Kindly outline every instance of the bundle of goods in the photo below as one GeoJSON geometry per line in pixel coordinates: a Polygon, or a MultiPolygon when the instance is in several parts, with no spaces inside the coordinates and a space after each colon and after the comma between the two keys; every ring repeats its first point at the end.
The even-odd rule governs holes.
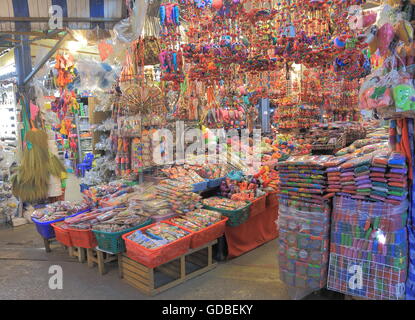
{"type": "Polygon", "coordinates": [[[125,241],[126,249],[126,253],[128,257],[150,268],[154,268],[174,259],[184,254],[189,250],[192,236],[191,232],[167,222],[160,222],[123,235],[122,237],[125,241]]]}
{"type": "Polygon", "coordinates": [[[210,197],[212,198],[203,199],[202,202],[204,206],[218,208],[216,209],[231,210],[238,210],[246,207],[247,206],[247,202],[243,201],[231,200],[226,198],[214,197],[210,197]]]}
{"type": "Polygon", "coordinates": [[[219,212],[203,209],[200,209],[193,211],[181,216],[169,220],[173,223],[193,232],[196,232],[208,227],[222,220],[222,216],[219,212]]]}
{"type": "MultiPolygon", "coordinates": [[[[12,194],[11,185],[2,181],[1,180],[1,168],[0,171],[0,224],[9,221],[14,216],[16,212],[16,208],[18,207],[18,201],[12,194]]],[[[0,157],[0,161],[1,163],[1,159],[0,157]]]]}
{"type": "Polygon", "coordinates": [[[99,200],[120,191],[127,186],[120,182],[110,182],[112,183],[99,185],[87,188],[88,189],[83,190],[84,198],[85,201],[90,204],[94,206],[99,202],[99,200]]]}
{"type": "Polygon", "coordinates": [[[335,158],[327,164],[328,188],[329,196],[336,194],[344,196],[350,196],[354,199],[377,201],[386,202],[392,204],[398,204],[406,198],[408,193],[407,189],[407,172],[406,159],[404,155],[397,153],[390,153],[386,146],[382,149],[371,153],[356,157],[356,154],[335,158]]]}
{"type": "Polygon", "coordinates": [[[311,144],[307,143],[306,139],[299,138],[299,139],[292,135],[288,135],[278,134],[274,140],[274,142],[264,138],[264,142],[267,143],[267,148],[269,145],[270,152],[263,152],[262,161],[266,163],[266,162],[275,160],[282,161],[286,160],[291,155],[302,155],[309,154],[311,151],[311,144]]]}
{"type": "Polygon", "coordinates": [[[217,197],[213,197],[202,200],[203,205],[206,209],[220,212],[223,215],[229,218],[227,225],[233,227],[238,226],[246,221],[249,217],[251,203],[244,201],[230,200],[232,199],[217,197]]]}
{"type": "Polygon", "coordinates": [[[94,226],[100,223],[111,219],[116,216],[121,212],[125,211],[125,207],[110,207],[106,208],[95,209],[89,212],[83,213],[73,217],[69,217],[64,220],[65,225],[60,226],[64,229],[72,228],[70,229],[89,230],[94,226]]]}
{"type": "Polygon", "coordinates": [[[278,171],[274,170],[267,166],[262,166],[259,171],[255,176],[254,174],[254,178],[258,180],[262,186],[263,190],[267,192],[273,192],[278,190],[279,186],[279,176],[278,171]]]}
{"type": "Polygon", "coordinates": [[[225,231],[225,227],[228,220],[228,218],[221,215],[221,213],[215,211],[203,209],[199,209],[176,218],[172,218],[170,222],[192,232],[192,237],[190,245],[191,248],[198,248],[205,244],[215,240],[223,235],[225,231]]]}
{"type": "Polygon", "coordinates": [[[280,162],[277,166],[280,178],[279,193],[280,199],[293,200],[300,200],[305,202],[314,203],[322,205],[324,202],[326,197],[327,179],[324,163],[331,158],[328,156],[294,156],[283,162],[280,162]]]}
{"type": "Polygon", "coordinates": [[[213,180],[214,179],[218,179],[226,176],[230,170],[230,168],[226,165],[210,164],[206,164],[197,170],[197,172],[202,178],[207,179],[213,180]]]}
{"type": "Polygon", "coordinates": [[[111,218],[108,220],[104,220],[98,224],[93,226],[92,229],[95,231],[114,232],[118,232],[126,230],[134,227],[141,226],[145,223],[149,221],[149,218],[142,215],[137,212],[132,212],[129,210],[125,210],[119,211],[114,215],[107,213],[111,218]]]}
{"type": "Polygon", "coordinates": [[[43,223],[46,222],[57,221],[55,220],[63,219],[76,213],[86,211],[89,207],[88,203],[82,202],[78,202],[74,203],[66,201],[54,202],[56,203],[49,204],[45,207],[34,211],[31,216],[34,221],[43,223]]]}
{"type": "Polygon", "coordinates": [[[170,209],[170,213],[182,214],[193,210],[199,205],[201,198],[198,194],[193,192],[193,187],[186,183],[176,180],[171,180],[167,179],[160,182],[160,184],[155,186],[156,194],[155,192],[156,198],[160,201],[167,201],[170,209]]]}
{"type": "Polygon", "coordinates": [[[200,176],[194,169],[186,166],[177,166],[173,167],[160,170],[170,179],[175,179],[186,182],[190,184],[200,183],[205,181],[205,179],[200,176]]]}
{"type": "Polygon", "coordinates": [[[171,214],[173,213],[170,209],[171,205],[167,199],[161,199],[157,198],[157,190],[154,185],[147,189],[141,193],[133,196],[130,200],[128,204],[130,210],[134,210],[141,211],[141,214],[148,217],[152,217],[156,215],[162,215],[160,216],[171,214]]]}
{"type": "Polygon", "coordinates": [[[256,198],[264,196],[267,192],[262,191],[262,186],[260,181],[256,178],[248,178],[244,177],[241,181],[229,179],[229,175],[221,184],[220,188],[221,196],[237,201],[252,201],[256,198]]]}
{"type": "Polygon", "coordinates": [[[161,171],[166,174],[169,179],[173,179],[179,181],[183,184],[186,184],[190,186],[193,186],[191,191],[195,191],[196,192],[205,190],[208,186],[208,182],[197,173],[195,168],[191,168],[186,166],[176,166],[170,168],[162,169],[161,171]]]}
{"type": "Polygon", "coordinates": [[[306,203],[301,201],[284,200],[280,200],[278,221],[279,231],[279,261],[280,275],[282,280],[288,287],[288,291],[292,298],[296,299],[300,299],[314,291],[326,287],[329,246],[330,207],[326,204],[319,205],[306,203]]]}
{"type": "Polygon", "coordinates": [[[162,223],[157,224],[150,227],[145,230],[138,230],[131,234],[127,236],[128,239],[148,249],[155,249],[175,241],[189,234],[189,232],[185,230],[174,225],[162,222],[162,223]]]}
{"type": "Polygon", "coordinates": [[[368,138],[366,139],[362,139],[354,141],[350,146],[342,149],[338,151],[335,155],[337,156],[341,156],[357,152],[361,153],[365,153],[371,147],[364,149],[363,148],[367,146],[372,146],[376,145],[377,147],[381,145],[377,145],[380,144],[387,142],[387,139],[373,138],[368,138]],[[361,150],[357,151],[359,150],[357,149],[363,149],[361,150]]]}
{"type": "Polygon", "coordinates": [[[408,204],[406,200],[397,205],[381,202],[370,202],[341,196],[334,199],[334,205],[332,217],[330,257],[328,281],[327,286],[331,290],[338,291],[348,295],[357,296],[377,300],[393,300],[405,298],[405,283],[407,275],[407,250],[408,250],[406,225],[408,204]]]}
{"type": "Polygon", "coordinates": [[[113,253],[113,254],[123,252],[125,251],[125,245],[121,235],[146,226],[152,223],[152,219],[141,214],[141,211],[133,211],[129,208],[122,210],[116,210],[117,213],[113,216],[111,212],[106,213],[111,218],[100,221],[99,223],[92,226],[92,230],[98,243],[98,247],[102,250],[113,253]]]}
{"type": "Polygon", "coordinates": [[[366,129],[363,123],[356,122],[352,122],[350,123],[346,123],[344,124],[345,128],[344,133],[345,131],[346,139],[346,145],[348,145],[352,143],[357,140],[365,138],[367,133],[366,129]]]}
{"type": "Polygon", "coordinates": [[[58,222],[53,224],[54,232],[55,230],[57,240],[66,246],[71,247],[73,246],[83,248],[95,248],[97,245],[97,241],[92,231],[92,227],[102,222],[109,220],[126,209],[114,207],[95,209],[89,212],[83,213],[76,216],[66,218],[63,222],[58,222]]]}
{"type": "Polygon", "coordinates": [[[99,205],[103,207],[111,207],[124,204],[125,203],[127,203],[130,198],[133,197],[136,192],[141,192],[136,190],[136,188],[127,186],[116,192],[101,198],[99,202],[99,205]]]}

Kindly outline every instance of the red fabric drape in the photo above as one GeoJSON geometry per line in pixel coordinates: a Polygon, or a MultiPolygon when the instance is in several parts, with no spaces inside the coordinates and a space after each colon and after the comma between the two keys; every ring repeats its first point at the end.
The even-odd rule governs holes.
{"type": "Polygon", "coordinates": [[[278,206],[267,208],[262,212],[255,216],[250,218],[244,223],[236,227],[226,227],[225,233],[228,249],[228,258],[235,258],[255,248],[278,237],[277,226],[275,222],[278,216],[278,206]]]}

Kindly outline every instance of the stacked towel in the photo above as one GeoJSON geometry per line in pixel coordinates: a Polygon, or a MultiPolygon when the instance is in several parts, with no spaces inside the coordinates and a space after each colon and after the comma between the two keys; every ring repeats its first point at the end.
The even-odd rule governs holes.
{"type": "Polygon", "coordinates": [[[327,191],[330,197],[336,194],[340,196],[348,196],[355,199],[386,202],[397,205],[401,202],[406,199],[408,186],[407,183],[407,169],[405,156],[399,153],[390,153],[388,150],[382,149],[359,157],[355,156],[351,158],[339,157],[326,162],[327,170],[326,168],[328,183],[327,191]]]}
{"type": "Polygon", "coordinates": [[[291,157],[287,160],[277,165],[280,177],[280,198],[285,200],[302,201],[310,203],[320,204],[324,203],[327,186],[327,179],[326,170],[324,163],[332,156],[298,156],[294,157],[291,157]]]}

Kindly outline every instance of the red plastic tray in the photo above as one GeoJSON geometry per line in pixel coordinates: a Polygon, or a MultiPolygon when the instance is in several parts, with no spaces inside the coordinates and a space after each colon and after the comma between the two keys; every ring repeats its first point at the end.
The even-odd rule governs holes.
{"type": "Polygon", "coordinates": [[[57,241],[64,245],[68,247],[73,247],[73,244],[70,235],[69,231],[60,227],[65,222],[59,222],[51,224],[55,232],[55,236],[57,241]]]}
{"type": "Polygon", "coordinates": [[[70,235],[73,246],[83,248],[95,248],[98,244],[94,234],[91,229],[85,230],[81,230],[69,228],[66,230],[68,230],[70,235]]]}
{"type": "MultiPolygon", "coordinates": [[[[190,244],[190,248],[198,248],[209,242],[213,241],[217,239],[223,235],[225,231],[226,223],[229,217],[222,216],[222,220],[219,222],[197,232],[192,231],[182,226],[176,225],[179,227],[188,231],[192,233],[192,236],[190,244]]],[[[171,224],[177,225],[175,224],[171,222],[171,224]]]]}
{"type": "MultiPolygon", "coordinates": [[[[129,258],[142,264],[150,268],[155,268],[184,254],[189,250],[192,236],[192,233],[166,245],[155,249],[150,249],[146,248],[131,240],[127,238],[129,235],[137,231],[135,230],[130,232],[123,235],[122,238],[124,239],[126,247],[126,254],[129,258]]],[[[137,230],[139,230],[144,231],[156,225],[156,223],[137,230]]],[[[163,221],[164,223],[173,224],[167,221],[163,221]]]]}
{"type": "Polygon", "coordinates": [[[266,201],[267,195],[265,195],[263,196],[258,198],[252,201],[252,204],[250,208],[250,217],[253,217],[265,211],[266,205],[266,201]]]}

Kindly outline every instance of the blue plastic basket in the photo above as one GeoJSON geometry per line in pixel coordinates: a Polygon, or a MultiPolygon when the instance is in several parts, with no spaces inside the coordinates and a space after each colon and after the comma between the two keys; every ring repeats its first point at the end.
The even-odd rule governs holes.
{"type": "Polygon", "coordinates": [[[208,189],[208,181],[206,180],[205,182],[201,182],[199,183],[193,184],[193,192],[195,192],[195,193],[204,191],[208,189]]]}
{"type": "Polygon", "coordinates": [[[225,177],[221,177],[223,178],[212,179],[208,179],[208,188],[212,188],[219,187],[221,185],[222,181],[223,181],[227,178],[225,177]]]}
{"type": "Polygon", "coordinates": [[[83,191],[87,190],[91,187],[85,184],[80,184],[80,192],[83,193],[83,191]]]}
{"type": "Polygon", "coordinates": [[[32,220],[35,224],[38,232],[44,239],[50,239],[55,238],[55,233],[53,227],[50,225],[53,223],[62,221],[66,219],[66,218],[73,217],[86,212],[90,211],[92,209],[88,209],[81,211],[69,216],[58,219],[52,221],[42,222],[36,219],[37,218],[32,218],[32,220]]]}

